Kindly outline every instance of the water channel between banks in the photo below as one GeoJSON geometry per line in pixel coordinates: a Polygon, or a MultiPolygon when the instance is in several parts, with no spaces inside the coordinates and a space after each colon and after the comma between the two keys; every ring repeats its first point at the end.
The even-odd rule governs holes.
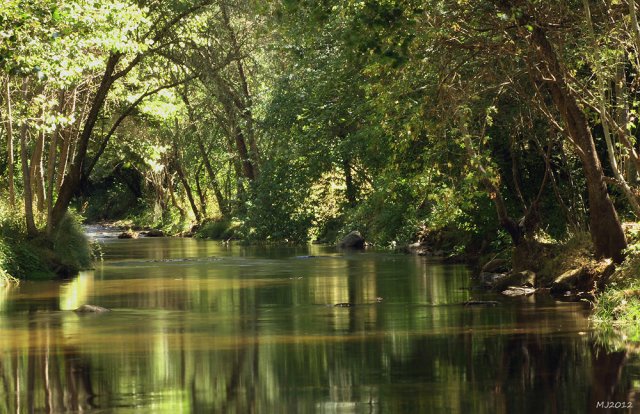
{"type": "Polygon", "coordinates": [[[503,298],[473,290],[468,270],[462,265],[445,265],[421,257],[380,252],[347,253],[323,246],[283,247],[248,247],[180,238],[147,238],[132,240],[101,239],[104,260],[72,280],[61,282],[24,282],[16,288],[0,289],[0,413],[45,412],[136,413],[410,413],[486,413],[605,412],[596,406],[599,401],[618,401],[640,407],[640,360],[623,352],[609,352],[595,342],[587,318],[589,310],[585,303],[562,303],[545,296],[503,298]],[[80,315],[71,310],[88,303],[111,308],[112,313],[80,315]],[[500,300],[499,306],[471,307],[460,305],[470,299],[500,300]],[[350,307],[336,307],[336,303],[353,303],[350,307]]]}

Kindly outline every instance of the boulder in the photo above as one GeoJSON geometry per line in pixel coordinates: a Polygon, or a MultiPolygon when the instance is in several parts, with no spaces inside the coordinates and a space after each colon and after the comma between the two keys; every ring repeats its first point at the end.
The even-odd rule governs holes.
{"type": "Polygon", "coordinates": [[[79,313],[101,313],[110,312],[110,309],[94,305],[85,304],[81,306],[74,310],[74,312],[79,313]]]}
{"type": "Polygon", "coordinates": [[[526,270],[519,272],[512,272],[507,274],[503,277],[496,280],[493,284],[492,289],[497,292],[502,292],[508,288],[512,286],[521,286],[533,287],[535,284],[535,273],[531,271],[526,270]]]}
{"type": "Polygon", "coordinates": [[[365,245],[365,240],[362,236],[359,231],[353,231],[348,234],[338,243],[338,247],[342,248],[353,249],[364,249],[365,245]]]}
{"type": "Polygon", "coordinates": [[[570,291],[576,289],[583,278],[584,279],[587,275],[586,269],[583,267],[579,267],[581,268],[572,269],[565,272],[561,275],[557,277],[554,281],[551,286],[551,293],[554,295],[563,294],[567,291],[570,291]]]}
{"type": "Polygon", "coordinates": [[[481,270],[482,272],[495,273],[506,272],[509,270],[508,265],[509,265],[509,261],[505,259],[494,259],[484,264],[481,270]]]}
{"type": "Polygon", "coordinates": [[[163,231],[158,229],[151,229],[146,233],[146,237],[165,237],[165,235],[163,231]]]}

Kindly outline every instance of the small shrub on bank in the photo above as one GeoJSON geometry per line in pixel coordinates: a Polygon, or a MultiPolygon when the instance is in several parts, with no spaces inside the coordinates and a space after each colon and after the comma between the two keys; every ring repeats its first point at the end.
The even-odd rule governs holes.
{"type": "Polygon", "coordinates": [[[203,223],[196,233],[196,238],[219,240],[228,240],[236,237],[235,236],[237,226],[231,220],[217,219],[219,220],[214,220],[203,223]]]}
{"type": "Polygon", "coordinates": [[[82,227],[80,223],[80,218],[71,214],[67,214],[63,219],[51,238],[53,249],[53,265],[59,269],[53,269],[59,274],[62,272],[72,274],[76,274],[79,270],[90,268],[92,261],[92,254],[90,245],[82,227]]]}

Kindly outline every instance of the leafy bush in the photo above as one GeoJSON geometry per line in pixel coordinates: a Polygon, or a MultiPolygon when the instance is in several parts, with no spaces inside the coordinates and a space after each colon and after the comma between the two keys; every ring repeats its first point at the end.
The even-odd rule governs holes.
{"type": "Polygon", "coordinates": [[[203,223],[196,233],[197,238],[220,240],[227,240],[235,237],[237,226],[237,224],[229,220],[217,219],[218,220],[213,220],[203,223]]]}
{"type": "Polygon", "coordinates": [[[75,274],[80,270],[91,267],[92,257],[91,248],[82,228],[79,217],[70,212],[65,215],[51,238],[53,255],[51,259],[54,269],[58,274],[62,273],[75,274]]]}

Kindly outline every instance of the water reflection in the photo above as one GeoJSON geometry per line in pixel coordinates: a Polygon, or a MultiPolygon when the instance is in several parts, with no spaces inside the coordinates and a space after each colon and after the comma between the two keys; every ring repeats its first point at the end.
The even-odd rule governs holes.
{"type": "Polygon", "coordinates": [[[232,413],[287,412],[339,412],[388,413],[411,412],[494,413],[595,412],[597,401],[637,401],[639,365],[635,357],[607,351],[592,344],[583,304],[556,303],[547,298],[504,299],[500,307],[470,308],[459,305],[477,293],[470,291],[468,275],[464,267],[437,265],[415,257],[380,254],[343,255],[327,249],[241,248],[191,240],[113,240],[102,247],[108,260],[68,283],[25,283],[5,294],[0,313],[0,413],[43,412],[209,412],[232,413]],[[70,311],[84,302],[112,308],[113,312],[100,315],[78,315],[70,311]],[[341,302],[354,303],[353,307],[334,307],[341,302]]]}

